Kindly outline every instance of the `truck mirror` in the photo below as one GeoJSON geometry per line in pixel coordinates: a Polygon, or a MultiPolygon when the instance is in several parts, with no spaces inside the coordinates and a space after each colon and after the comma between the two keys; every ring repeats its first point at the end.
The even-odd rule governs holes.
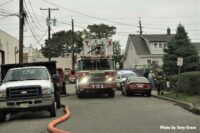
{"type": "Polygon", "coordinates": [[[52,81],[55,82],[60,82],[60,78],[59,75],[55,74],[52,76],[52,81]]]}

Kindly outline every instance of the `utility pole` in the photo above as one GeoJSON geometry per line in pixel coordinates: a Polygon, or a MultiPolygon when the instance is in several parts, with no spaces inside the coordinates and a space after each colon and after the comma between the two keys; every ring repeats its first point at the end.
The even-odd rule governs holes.
{"type": "Polygon", "coordinates": [[[23,6],[23,0],[19,0],[19,63],[23,63],[23,38],[24,24],[24,20],[25,14],[23,6]]]}
{"type": "Polygon", "coordinates": [[[72,33],[71,42],[72,44],[71,43],[72,47],[72,68],[74,71],[74,40],[73,42],[74,36],[74,21],[73,18],[71,24],[72,22],[72,33]]]}
{"type": "Polygon", "coordinates": [[[50,49],[51,49],[50,45],[51,33],[51,21],[50,23],[51,19],[51,10],[58,10],[58,8],[52,9],[54,8],[50,8],[44,9],[40,8],[40,10],[48,10],[48,16],[47,20],[48,32],[48,44],[49,42],[48,47],[48,58],[50,62],[51,60],[51,54],[50,49]]]}
{"type": "Polygon", "coordinates": [[[143,32],[142,30],[142,27],[141,20],[139,20],[139,25],[140,31],[139,32],[141,36],[143,32]]]}

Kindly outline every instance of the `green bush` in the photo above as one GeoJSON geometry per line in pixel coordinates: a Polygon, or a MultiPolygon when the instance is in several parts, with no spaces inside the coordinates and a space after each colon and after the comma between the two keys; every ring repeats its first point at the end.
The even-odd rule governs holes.
{"type": "MultiPolygon", "coordinates": [[[[189,72],[181,73],[179,77],[179,81],[180,85],[179,92],[184,93],[190,95],[200,95],[200,72],[198,71],[199,72],[195,71],[197,72],[189,72]]],[[[177,75],[176,75],[174,76],[169,77],[170,84],[171,90],[175,90],[177,86],[176,87],[178,79],[177,75]]]]}
{"type": "Polygon", "coordinates": [[[172,75],[174,76],[167,77],[167,79],[166,80],[170,82],[170,89],[171,91],[175,91],[177,87],[177,75],[172,75]]]}

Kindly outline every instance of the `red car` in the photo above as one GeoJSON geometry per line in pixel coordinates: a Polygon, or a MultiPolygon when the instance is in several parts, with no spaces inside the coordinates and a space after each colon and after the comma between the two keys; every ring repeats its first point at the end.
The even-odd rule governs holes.
{"type": "Polygon", "coordinates": [[[140,94],[144,95],[145,94],[150,97],[151,95],[151,93],[152,87],[147,78],[144,77],[130,76],[123,82],[122,89],[122,95],[129,96],[131,94],[140,94]]]}

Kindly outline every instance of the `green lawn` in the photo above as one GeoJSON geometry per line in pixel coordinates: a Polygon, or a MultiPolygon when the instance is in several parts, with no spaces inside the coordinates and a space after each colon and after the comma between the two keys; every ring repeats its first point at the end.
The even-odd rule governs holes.
{"type": "Polygon", "coordinates": [[[192,96],[180,93],[179,92],[178,97],[176,97],[176,93],[174,92],[165,92],[167,93],[163,93],[165,94],[160,96],[165,97],[166,97],[181,101],[190,103],[195,104],[199,104],[200,106],[200,96],[192,96]]]}

